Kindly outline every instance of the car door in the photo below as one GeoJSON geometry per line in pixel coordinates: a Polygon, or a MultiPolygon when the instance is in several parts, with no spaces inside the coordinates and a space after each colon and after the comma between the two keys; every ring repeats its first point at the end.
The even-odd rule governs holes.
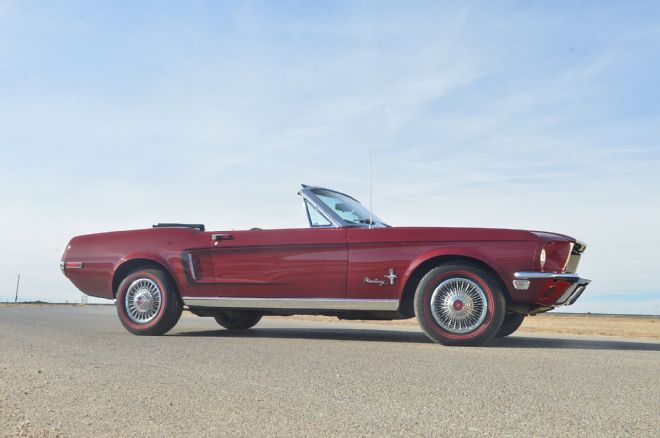
{"type": "Polygon", "coordinates": [[[345,229],[337,228],[309,228],[311,229],[255,230],[212,232],[210,244],[216,289],[218,297],[295,298],[346,298],[346,283],[348,252],[345,229]]]}

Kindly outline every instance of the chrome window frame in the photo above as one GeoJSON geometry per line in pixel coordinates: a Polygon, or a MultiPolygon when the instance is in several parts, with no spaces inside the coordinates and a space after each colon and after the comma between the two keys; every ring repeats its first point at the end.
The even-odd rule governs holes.
{"type": "Polygon", "coordinates": [[[313,202],[304,196],[303,197],[303,203],[310,228],[337,228],[340,226],[332,220],[319,208],[317,204],[313,202]],[[323,225],[313,224],[311,216],[309,209],[310,205],[317,210],[320,215],[328,221],[329,225],[323,225]]]}
{"type": "MultiPolygon", "coordinates": [[[[346,196],[351,196],[332,190],[319,187],[308,186],[303,184],[301,190],[297,193],[300,195],[306,200],[310,202],[317,210],[331,222],[331,225],[325,226],[313,226],[311,223],[311,219],[307,210],[308,221],[310,223],[310,227],[317,228],[337,228],[354,225],[353,224],[349,224],[322,202],[312,190],[321,189],[339,193],[346,196]]],[[[307,209],[307,205],[304,206],[307,209]]]]}

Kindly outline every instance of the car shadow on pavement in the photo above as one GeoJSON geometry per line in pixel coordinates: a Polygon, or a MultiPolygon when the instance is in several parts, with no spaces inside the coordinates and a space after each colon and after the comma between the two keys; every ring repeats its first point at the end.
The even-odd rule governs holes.
{"type": "Polygon", "coordinates": [[[420,343],[433,343],[430,339],[420,332],[370,329],[359,329],[343,328],[339,329],[303,328],[253,328],[248,330],[234,331],[221,329],[217,330],[195,331],[172,333],[172,336],[207,337],[246,338],[263,338],[296,339],[333,340],[350,341],[385,342],[420,343]]]}
{"type": "Polygon", "coordinates": [[[612,350],[623,351],[627,350],[636,351],[660,351],[660,343],[652,342],[639,342],[630,340],[608,339],[591,339],[567,338],[563,337],[559,338],[547,338],[523,336],[514,336],[504,338],[497,338],[490,341],[487,346],[499,348],[534,348],[557,349],[574,349],[597,350],[612,350]]]}
{"type": "MultiPolygon", "coordinates": [[[[221,329],[217,330],[191,331],[173,333],[169,336],[196,337],[243,338],[305,339],[374,342],[394,342],[428,344],[434,343],[423,333],[414,331],[340,328],[335,329],[319,328],[254,328],[249,330],[239,331],[233,331],[221,329]]],[[[552,349],[616,350],[647,351],[660,351],[660,343],[629,341],[625,340],[560,338],[547,338],[523,336],[511,336],[506,338],[495,338],[482,346],[489,348],[512,348],[527,349],[531,348],[552,349]]]]}

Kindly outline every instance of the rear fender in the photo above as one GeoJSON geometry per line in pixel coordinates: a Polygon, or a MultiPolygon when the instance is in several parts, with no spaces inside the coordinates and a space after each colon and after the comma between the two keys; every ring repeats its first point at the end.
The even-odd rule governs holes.
{"type": "Polygon", "coordinates": [[[116,295],[117,290],[120,283],[128,274],[141,266],[153,268],[161,269],[168,273],[174,282],[178,290],[179,286],[179,282],[170,264],[160,255],[152,253],[135,253],[119,260],[115,266],[113,273],[112,287],[113,295],[116,295]]]}

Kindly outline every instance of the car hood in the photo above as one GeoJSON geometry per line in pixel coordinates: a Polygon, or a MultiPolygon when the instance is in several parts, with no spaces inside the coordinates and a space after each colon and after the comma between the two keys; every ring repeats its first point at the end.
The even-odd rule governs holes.
{"type": "Polygon", "coordinates": [[[390,227],[386,228],[362,228],[348,229],[352,237],[350,241],[385,241],[408,242],[421,242],[436,241],[440,242],[473,241],[540,241],[556,240],[563,241],[567,240],[574,241],[574,239],[560,234],[534,231],[509,229],[485,228],[439,227],[390,227]]]}

